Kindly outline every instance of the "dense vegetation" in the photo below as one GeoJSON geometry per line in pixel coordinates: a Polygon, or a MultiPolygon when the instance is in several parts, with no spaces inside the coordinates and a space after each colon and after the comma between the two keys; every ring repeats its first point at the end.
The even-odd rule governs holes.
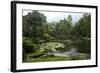
{"type": "MultiPolygon", "coordinates": [[[[49,52],[53,52],[53,49],[55,52],[55,49],[62,50],[66,49],[66,46],[68,49],[68,43],[70,43],[74,42],[74,44],[78,45],[77,42],[78,40],[81,44],[82,41],[80,40],[90,40],[91,36],[91,15],[88,13],[84,13],[83,17],[82,17],[75,23],[72,22],[72,16],[70,15],[66,18],[62,19],[64,20],[60,20],[57,22],[50,22],[52,23],[47,22],[46,16],[42,13],[41,13],[38,11],[35,10],[31,12],[26,15],[23,16],[23,61],[25,61],[30,58],[26,58],[28,57],[26,56],[31,54],[35,56],[30,56],[31,58],[35,58],[39,60],[42,59],[46,58],[40,55],[43,55],[49,51],[49,52]],[[42,50],[41,48],[42,45],[42,50]],[[66,43],[67,41],[67,45],[66,43]],[[55,47],[52,47],[53,46],[55,47]],[[59,47],[56,47],[57,46],[59,47]]],[[[53,61],[55,58],[59,58],[56,60],[60,59],[58,60],[66,60],[70,58],[67,58],[58,56],[54,57],[52,54],[49,58],[48,54],[46,57],[51,60],[50,58],[51,56],[53,61]]],[[[80,49],[79,53],[86,53],[90,54],[90,48],[86,48],[84,51],[84,49],[80,49]]],[[[88,45],[90,45],[90,42],[87,42],[88,45]]],[[[30,63],[32,61],[31,59],[30,63]]],[[[82,46],[85,44],[81,45],[82,46]]],[[[86,43],[85,41],[84,43],[86,43]]],[[[78,59],[77,57],[76,59],[78,59]]],[[[79,59],[81,59],[80,57],[79,59]]]]}

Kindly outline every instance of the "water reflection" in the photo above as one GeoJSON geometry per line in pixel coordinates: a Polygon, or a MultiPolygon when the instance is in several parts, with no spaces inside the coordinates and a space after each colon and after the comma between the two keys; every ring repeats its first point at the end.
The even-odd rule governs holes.
{"type": "Polygon", "coordinates": [[[89,48],[91,48],[91,44],[90,40],[76,40],[78,41],[74,41],[70,43],[68,42],[62,42],[65,46],[65,48],[63,49],[58,49],[63,52],[64,51],[69,51],[71,49],[75,49],[80,53],[91,53],[91,49],[89,48]]]}
{"type": "Polygon", "coordinates": [[[65,48],[59,49],[56,50],[59,51],[60,53],[64,53],[67,52],[72,54],[70,55],[78,55],[76,54],[81,53],[88,54],[88,58],[92,57],[91,56],[91,41],[89,40],[78,40],[76,41],[77,40],[70,42],[66,41],[65,43],[65,41],[61,42],[65,45],[65,48]]]}

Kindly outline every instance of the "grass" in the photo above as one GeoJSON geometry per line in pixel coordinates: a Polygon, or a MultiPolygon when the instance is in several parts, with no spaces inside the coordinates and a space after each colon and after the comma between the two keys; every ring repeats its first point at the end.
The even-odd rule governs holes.
{"type": "MultiPolygon", "coordinates": [[[[41,57],[33,58],[27,57],[25,61],[24,62],[24,63],[37,62],[42,62],[55,61],[63,61],[76,60],[84,60],[88,59],[87,56],[89,55],[83,54],[79,55],[81,56],[73,56],[69,57],[57,56],[50,56],[46,57],[42,56],[41,57]]],[[[28,56],[29,56],[29,55],[28,54],[28,56]]]]}
{"type": "Polygon", "coordinates": [[[49,56],[47,57],[42,57],[34,58],[30,58],[26,61],[24,62],[41,62],[54,61],[61,61],[68,60],[68,58],[67,57],[57,56],[51,57],[53,56],[49,56]]]}

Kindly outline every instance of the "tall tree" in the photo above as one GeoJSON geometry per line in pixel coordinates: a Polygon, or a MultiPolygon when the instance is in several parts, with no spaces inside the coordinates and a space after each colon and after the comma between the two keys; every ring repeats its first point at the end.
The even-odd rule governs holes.
{"type": "Polygon", "coordinates": [[[89,13],[85,13],[81,19],[77,22],[74,29],[75,29],[74,32],[75,32],[75,36],[78,38],[90,38],[91,37],[90,32],[91,34],[91,15],[89,13]]]}
{"type": "Polygon", "coordinates": [[[36,50],[38,46],[37,44],[38,42],[37,38],[42,36],[40,36],[41,34],[41,29],[40,29],[42,25],[42,24],[46,22],[46,16],[38,11],[34,10],[33,11],[28,13],[27,15],[23,16],[23,57],[27,56],[26,55],[26,53],[28,53],[32,52],[36,50]]]}
{"type": "Polygon", "coordinates": [[[38,29],[42,24],[46,22],[46,16],[38,11],[34,10],[33,12],[28,13],[28,15],[23,16],[23,33],[24,31],[23,35],[26,36],[30,36],[35,37],[39,34],[35,32],[38,32],[39,29],[38,29]]]}

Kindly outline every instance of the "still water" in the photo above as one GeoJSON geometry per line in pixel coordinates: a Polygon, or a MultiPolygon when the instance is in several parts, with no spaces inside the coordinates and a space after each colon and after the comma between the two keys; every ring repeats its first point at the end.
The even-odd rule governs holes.
{"type": "MultiPolygon", "coordinates": [[[[86,58],[90,59],[91,55],[91,44],[90,40],[79,40],[75,41],[77,40],[73,41],[66,40],[62,41],[59,41],[59,43],[63,43],[64,44],[64,48],[59,47],[55,49],[57,50],[52,52],[51,51],[47,52],[50,54],[54,54],[56,56],[70,56],[68,55],[72,56],[76,56],[75,55],[77,56],[81,54],[88,55],[88,57],[86,58]]],[[[54,43],[53,41],[52,43],[54,43]]]]}

